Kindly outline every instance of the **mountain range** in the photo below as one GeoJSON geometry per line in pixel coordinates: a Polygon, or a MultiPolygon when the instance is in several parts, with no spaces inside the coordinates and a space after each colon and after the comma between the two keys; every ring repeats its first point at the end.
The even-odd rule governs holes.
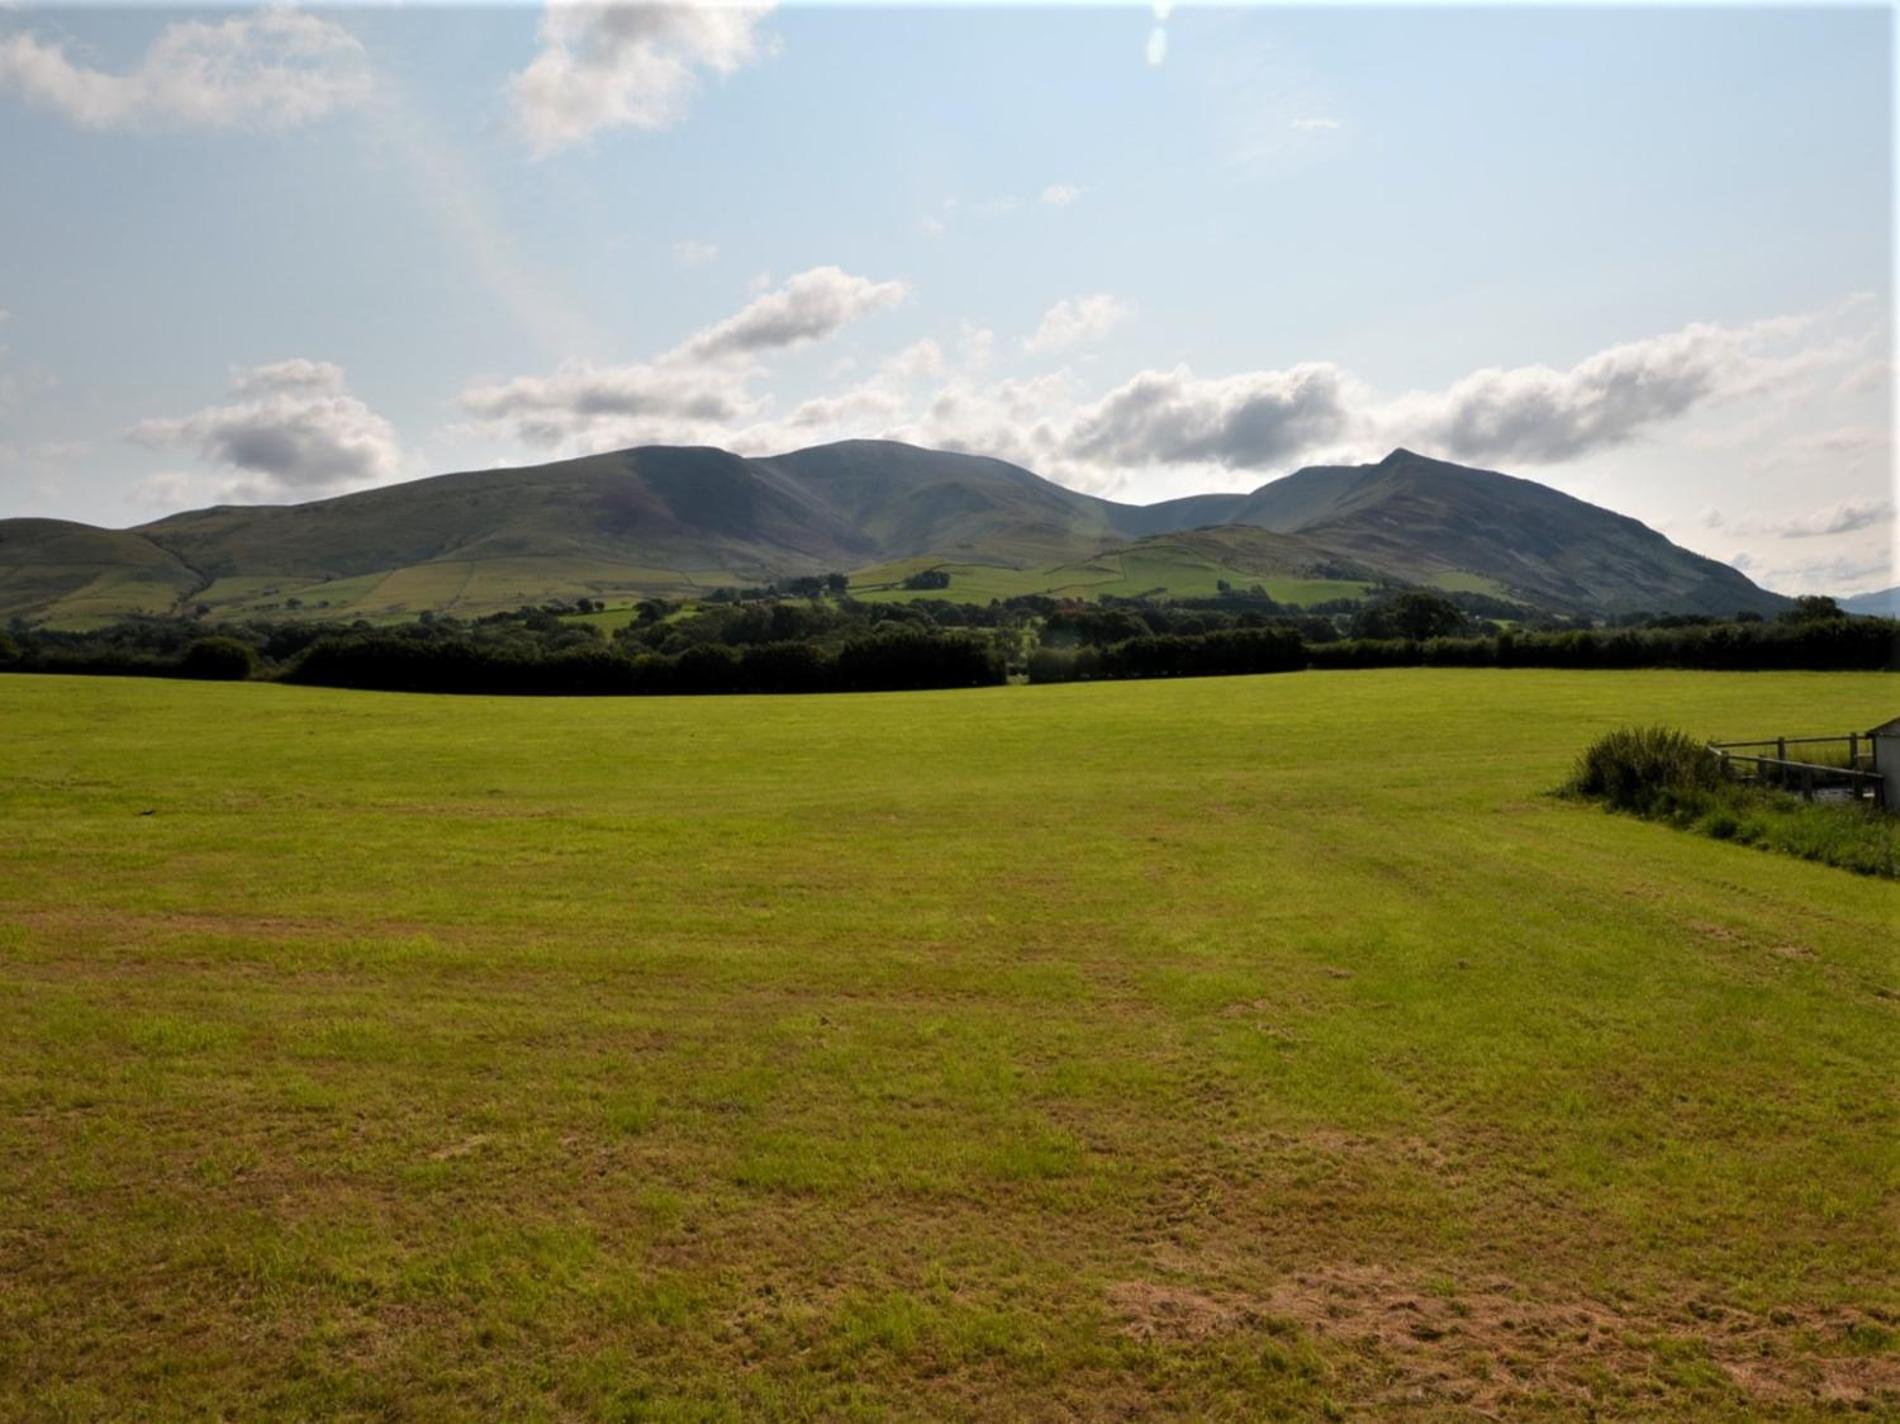
{"type": "Polygon", "coordinates": [[[851,573],[854,592],[891,593],[912,573],[938,568],[951,576],[943,596],[981,599],[1018,591],[1199,594],[1220,581],[1265,585],[1276,598],[1295,603],[1354,593],[1381,581],[1474,591],[1558,612],[1773,612],[1788,603],[1728,566],[1685,550],[1639,522],[1534,482],[1396,450],[1373,465],[1308,467],[1244,493],[1208,494],[1137,506],[1076,492],[1002,460],[859,439],[759,459],[701,447],[647,447],[530,467],[449,474],[295,505],[213,506],[120,531],[52,519],[0,520],[0,615],[76,625],[133,612],[205,611],[209,616],[391,616],[431,610],[473,613],[555,598],[672,595],[831,570],[851,573]]]}
{"type": "Polygon", "coordinates": [[[1845,611],[1854,614],[1892,618],[1900,618],[1900,585],[1839,599],[1839,605],[1845,611]]]}

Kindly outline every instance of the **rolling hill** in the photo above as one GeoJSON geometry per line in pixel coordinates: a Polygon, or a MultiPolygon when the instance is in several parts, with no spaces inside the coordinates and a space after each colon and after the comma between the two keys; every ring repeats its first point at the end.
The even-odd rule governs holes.
{"type": "Polygon", "coordinates": [[[822,570],[854,571],[854,585],[873,590],[926,566],[953,570],[950,596],[987,597],[1016,591],[1202,593],[1219,581],[1264,582],[1307,602],[1385,581],[1479,590],[1563,611],[1771,611],[1786,604],[1733,569],[1680,548],[1638,522],[1532,482],[1396,451],[1375,465],[1306,468],[1245,494],[1209,494],[1138,507],[1075,492],[1001,460],[879,441],[849,441],[753,460],[710,448],[648,447],[533,467],[450,474],[292,506],[221,506],[182,513],[124,532],[47,519],[0,520],[0,615],[78,623],[129,613],[201,608],[211,615],[405,616],[432,609],[474,613],[557,597],[675,594],[822,570]]]}
{"type": "Polygon", "coordinates": [[[1850,613],[1871,616],[1900,617],[1900,586],[1898,586],[1840,599],[1841,608],[1850,613]]]}
{"type": "Polygon", "coordinates": [[[1787,604],[1731,567],[1683,549],[1633,518],[1600,508],[1536,482],[1440,461],[1399,448],[1376,464],[1350,467],[1310,467],[1261,487],[1227,511],[1227,521],[1305,536],[1411,582],[1448,587],[1478,587],[1542,607],[1619,613],[1642,610],[1726,614],[1741,610],[1768,612],[1787,604]]]}

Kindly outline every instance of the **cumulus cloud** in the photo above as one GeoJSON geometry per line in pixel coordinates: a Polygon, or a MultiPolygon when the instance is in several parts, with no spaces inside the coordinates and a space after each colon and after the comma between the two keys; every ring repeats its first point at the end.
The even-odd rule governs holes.
{"type": "Polygon", "coordinates": [[[1800,518],[1784,522],[1777,532],[1787,538],[1805,538],[1850,533],[1891,523],[1894,518],[1894,505],[1890,500],[1878,499],[1840,500],[1800,518]]]}
{"type": "Polygon", "coordinates": [[[946,370],[946,360],[940,345],[935,341],[927,338],[915,342],[900,351],[884,363],[883,372],[894,378],[907,381],[941,376],[946,370]]]}
{"type": "Polygon", "coordinates": [[[1762,329],[1696,324],[1672,333],[1611,347],[1563,371],[1542,365],[1477,371],[1438,394],[1412,394],[1385,412],[1385,423],[1417,442],[1462,460],[1559,462],[1623,444],[1706,401],[1741,392],[1760,376],[1762,329]]]}
{"type": "Polygon", "coordinates": [[[1058,301],[1045,312],[1035,332],[1023,342],[1025,350],[1034,353],[1057,352],[1098,341],[1129,315],[1129,309],[1110,293],[1099,293],[1058,301]]]}
{"type": "Polygon", "coordinates": [[[1892,586],[1900,575],[1890,555],[1878,551],[1837,555],[1797,563],[1777,564],[1739,554],[1731,561],[1761,585],[1789,594],[1823,594],[1843,596],[1892,586]]]}
{"type": "MultiPolygon", "coordinates": [[[[832,382],[857,381],[782,408],[767,379],[769,359],[904,298],[905,286],[822,268],[800,274],[659,355],[630,366],[567,365],[550,374],[477,384],[464,393],[463,406],[481,423],[544,448],[576,453],[642,443],[706,443],[758,454],[849,436],[884,437],[1012,459],[1073,487],[1107,493],[1167,484],[1200,489],[1259,480],[1304,464],[1376,459],[1398,444],[1447,458],[1513,469],[1580,459],[1652,437],[1677,420],[1722,402],[1755,410],[1771,393],[1784,406],[1808,386],[1785,383],[1789,372],[1807,372],[1821,384],[1862,357],[1818,317],[1731,327],[1702,325],[1608,348],[1571,365],[1485,369],[1437,389],[1384,396],[1335,363],[1313,361],[1267,369],[1205,374],[1183,366],[1138,371],[1108,388],[1085,388],[1076,370],[1066,367],[1025,379],[994,370],[1004,354],[989,327],[967,323],[948,340],[914,342],[877,363],[831,364],[832,382]]],[[[1016,350],[1069,350],[1107,330],[1123,314],[1112,296],[1098,294],[1055,304],[1016,350]]],[[[1869,529],[1892,514],[1887,505],[1865,500],[1814,513],[1774,533],[1792,538],[1869,529]]],[[[1885,448],[1886,428],[1869,425],[1815,436],[1827,449],[1885,448]]],[[[1769,532],[1729,525],[1736,537],[1769,532]]]]}
{"type": "Polygon", "coordinates": [[[391,424],[346,390],[344,372],[333,363],[295,359],[235,372],[225,403],[178,418],[148,420],[134,427],[129,438],[152,447],[194,446],[203,458],[238,475],[228,489],[251,499],[287,495],[312,496],[396,479],[401,467],[400,451],[391,424]]]}
{"type": "Polygon", "coordinates": [[[536,155],[544,157],[608,129],[664,130],[682,121],[703,73],[729,75],[758,60],[766,49],[758,31],[771,3],[728,3],[724,0],[683,0],[654,4],[605,4],[550,0],[540,26],[541,50],[527,67],[510,79],[509,92],[518,123],[536,155]]]}
{"type": "Polygon", "coordinates": [[[0,88],[89,129],[164,127],[228,128],[242,125],[281,128],[310,122],[368,100],[373,85],[362,45],[349,31],[331,21],[286,8],[269,8],[216,21],[182,21],[166,26],[134,69],[117,74],[74,61],[63,43],[20,32],[0,41],[0,88]]]}
{"type": "Polygon", "coordinates": [[[697,432],[704,427],[753,418],[761,403],[729,372],[663,361],[613,366],[571,361],[549,375],[477,383],[463,392],[459,403],[478,420],[503,424],[526,444],[551,449],[564,445],[578,433],[591,429],[697,432]]]}
{"type": "Polygon", "coordinates": [[[799,273],[776,290],[760,296],[738,312],[691,338],[681,349],[684,355],[699,359],[746,356],[799,345],[831,336],[847,323],[905,300],[909,289],[900,281],[877,281],[845,272],[836,266],[824,266],[799,273]]]}
{"type": "Polygon", "coordinates": [[[1850,498],[1837,501],[1799,515],[1776,519],[1750,518],[1730,520],[1719,510],[1706,510],[1699,522],[1705,527],[1739,535],[1765,535],[1787,539],[1815,538],[1854,533],[1891,524],[1896,516],[1892,500],[1880,498],[1850,498]]]}
{"type": "Polygon", "coordinates": [[[160,471],[145,477],[133,487],[129,498],[134,505],[150,509],[175,511],[218,496],[217,487],[207,488],[207,482],[200,476],[186,471],[160,471]]]}
{"type": "Polygon", "coordinates": [[[1184,365],[1168,371],[1144,371],[1077,414],[1068,444],[1073,457],[1120,466],[1139,466],[1187,463],[1253,470],[1275,465],[1317,445],[1337,439],[1347,431],[1358,390],[1337,366],[1308,362],[1283,371],[1263,371],[1218,378],[1198,378],[1184,365]]]}
{"type": "Polygon", "coordinates": [[[1789,390],[1792,380],[1838,365],[1852,344],[1833,340],[1801,341],[1817,318],[1793,318],[1733,327],[1702,324],[1605,349],[1563,370],[1543,365],[1479,370],[1441,389],[1381,398],[1331,362],[1202,378],[1185,367],[1141,372],[1071,418],[1070,457],[1130,468],[1192,464],[1253,471],[1350,449],[1369,457],[1400,444],[1465,463],[1552,465],[1619,448],[1701,407],[1789,390]]]}
{"type": "Polygon", "coordinates": [[[1066,183],[1052,183],[1044,188],[1038,198],[1041,203],[1048,206],[1063,207],[1071,205],[1082,196],[1083,190],[1078,186],[1066,183]]]}
{"type": "MultiPolygon", "coordinates": [[[[488,431],[506,433],[537,448],[578,452],[647,443],[729,443],[765,417],[771,402],[753,391],[765,357],[830,337],[851,322],[903,300],[909,291],[903,282],[872,280],[829,265],[800,273],[674,347],[646,361],[617,365],[568,362],[550,374],[474,382],[460,396],[461,407],[488,431]]],[[[942,367],[935,343],[921,342],[900,353],[879,373],[876,391],[807,404],[797,422],[808,427],[855,412],[866,414],[898,404],[897,384],[942,367]]]]}

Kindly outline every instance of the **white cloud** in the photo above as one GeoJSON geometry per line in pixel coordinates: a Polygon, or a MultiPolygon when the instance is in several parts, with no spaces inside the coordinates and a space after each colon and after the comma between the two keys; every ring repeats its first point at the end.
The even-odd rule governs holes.
{"type": "Polygon", "coordinates": [[[1817,538],[1854,533],[1891,524],[1896,516],[1892,500],[1881,498],[1849,498],[1833,502],[1802,514],[1780,518],[1747,518],[1732,520],[1719,510],[1711,509],[1704,512],[1699,521],[1704,528],[1721,529],[1734,535],[1763,535],[1785,539],[1817,538]]]}
{"type": "Polygon", "coordinates": [[[1542,463],[1563,461],[1628,442],[1699,405],[1754,390],[1784,364],[1767,354],[1769,342],[1783,334],[1774,321],[1738,328],[1698,323],[1675,332],[1613,346],[1563,371],[1544,366],[1481,370],[1465,377],[1440,394],[1413,393],[1383,412],[1383,421],[1407,439],[1459,459],[1542,463]]]}
{"type": "Polygon", "coordinates": [[[1820,340],[1803,344],[1812,320],[1774,319],[1739,327],[1702,324],[1605,349],[1564,370],[1542,365],[1477,371],[1438,391],[1416,391],[1384,400],[1335,364],[1321,362],[1213,377],[1199,377],[1185,367],[1143,371],[1071,417],[1070,458],[1133,470],[1178,464],[1259,471],[1350,449],[1372,457],[1400,444],[1454,460],[1518,465],[1557,464],[1628,445],[1697,408],[1785,393],[1794,374],[1812,375],[1851,354],[1851,343],[1820,340]]]}
{"type": "Polygon", "coordinates": [[[1146,46],[1146,61],[1152,67],[1158,67],[1165,62],[1168,45],[1166,25],[1171,16],[1174,6],[1173,0],[1153,0],[1152,9],[1155,22],[1149,34],[1146,46]]]}
{"type": "Polygon", "coordinates": [[[611,128],[662,130],[681,122],[703,71],[728,76],[758,59],[766,49],[758,30],[771,3],[728,3],[724,0],[684,0],[660,4],[605,4],[550,0],[540,25],[541,50],[528,67],[512,77],[508,88],[518,122],[536,156],[546,156],[611,128]]]}
{"type": "MultiPolygon", "coordinates": [[[[1003,368],[1007,354],[988,327],[967,323],[943,340],[914,342],[879,361],[830,366],[832,386],[820,398],[777,404],[765,362],[903,298],[904,287],[823,268],[799,275],[665,352],[630,366],[565,365],[551,374],[474,385],[462,404],[489,433],[511,434],[540,448],[579,453],[641,443],[698,443],[761,454],[848,436],[885,437],[1010,459],[1066,484],[1100,493],[1247,487],[1301,465],[1376,459],[1398,444],[1450,459],[1510,469],[1582,461],[1655,438],[1694,414],[1775,408],[1810,411],[1807,394],[1864,358],[1829,315],[1735,326],[1700,325],[1606,348],[1567,367],[1537,365],[1479,371],[1435,390],[1383,395],[1334,362],[1206,374],[1183,367],[1140,370],[1105,389],[1085,387],[1074,368],[1022,378],[1003,368]]],[[[1770,527],[1706,521],[1771,565],[1783,538],[1834,536],[1829,555],[1880,533],[1886,506],[1860,497],[1770,527]]],[[[1121,313],[1113,298],[1098,294],[1055,304],[1025,346],[1069,350],[1106,330],[1121,313]]],[[[1889,444],[1885,426],[1846,425],[1811,436],[1810,460],[1838,473],[1853,450],[1869,461],[1889,444]]],[[[1837,484],[1827,495],[1871,491],[1837,484]]]]}
{"type": "Polygon", "coordinates": [[[1083,195],[1083,189],[1078,186],[1066,183],[1053,183],[1043,188],[1038,200],[1044,205],[1058,207],[1066,207],[1077,201],[1083,195]]]}
{"type": "Polygon", "coordinates": [[[1058,352],[1098,341],[1129,316],[1129,308],[1109,293],[1097,293],[1086,296],[1058,301],[1045,312],[1035,332],[1023,342],[1024,350],[1034,353],[1058,352]]]}
{"type": "Polygon", "coordinates": [[[1142,373],[1076,414],[1067,445],[1074,458],[1111,466],[1132,467],[1186,463],[1259,470],[1287,462],[1310,448],[1336,440],[1348,431],[1359,392],[1339,368],[1325,363],[1307,363],[1282,371],[1262,371],[1217,378],[1197,378],[1185,367],[1142,373]]]}
{"type": "Polygon", "coordinates": [[[180,471],[161,471],[143,478],[131,489],[130,500],[135,506],[166,511],[177,511],[219,497],[219,486],[196,474],[180,471]]]}
{"type": "Polygon", "coordinates": [[[719,248],[713,244],[689,240],[683,240],[673,244],[673,254],[676,261],[685,266],[697,266],[707,264],[717,259],[719,248]]]}
{"type": "Polygon", "coordinates": [[[1300,132],[1322,132],[1340,129],[1342,125],[1340,120],[1328,117],[1305,117],[1292,120],[1290,126],[1294,130],[1300,132]]]}
{"type": "Polygon", "coordinates": [[[289,495],[312,496],[386,482],[399,476],[400,453],[391,424],[347,392],[343,371],[332,363],[295,359],[236,372],[225,402],[180,418],[147,420],[134,427],[129,438],[152,447],[195,446],[204,459],[237,473],[227,491],[250,499],[289,495]]]}
{"type": "Polygon", "coordinates": [[[268,8],[214,22],[184,20],[165,27],[133,70],[117,74],[74,62],[63,43],[20,32],[0,41],[0,91],[12,91],[28,102],[58,112],[79,127],[94,129],[165,127],[229,128],[242,125],[284,129],[366,102],[373,86],[362,46],[350,32],[331,21],[286,8],[268,8]]]}
{"type": "Polygon", "coordinates": [[[1785,538],[1806,538],[1851,533],[1888,524],[1894,520],[1894,505],[1890,499],[1847,499],[1838,501],[1795,519],[1784,522],[1777,531],[1785,538]]]}
{"type": "MultiPolygon", "coordinates": [[[[902,282],[872,280],[829,266],[807,270],[648,361],[617,365],[569,362],[547,375],[478,381],[463,391],[459,403],[487,432],[507,434],[537,448],[579,453],[645,443],[730,443],[766,417],[771,402],[753,391],[763,357],[824,339],[853,321],[904,300],[909,290],[902,282]]],[[[848,404],[809,403],[802,424],[817,425],[831,412],[883,408],[900,399],[887,385],[927,373],[942,356],[926,341],[902,353],[880,375],[875,400],[861,397],[848,404]]]]}
{"type": "Polygon", "coordinates": [[[834,397],[820,397],[799,404],[785,419],[782,426],[741,434],[736,443],[742,450],[782,450],[794,444],[818,443],[832,431],[848,431],[885,424],[901,416],[907,404],[900,393],[869,383],[834,397]]]}
{"type": "Polygon", "coordinates": [[[1792,439],[1786,443],[1791,447],[1809,453],[1818,452],[1836,456],[1857,456],[1871,453],[1885,456],[1892,447],[1892,432],[1884,426],[1858,424],[1822,431],[1792,439]]]}
{"type": "Polygon", "coordinates": [[[904,380],[940,377],[946,369],[945,357],[938,343],[930,339],[922,339],[903,349],[884,363],[883,371],[891,376],[904,380]]]}
{"type": "Polygon", "coordinates": [[[905,300],[909,290],[900,281],[877,281],[845,272],[834,265],[800,272],[775,291],[761,295],[737,313],[692,337],[681,348],[682,354],[700,359],[753,355],[760,352],[791,347],[830,336],[847,323],[905,300]]]}
{"type": "MultiPolygon", "coordinates": [[[[700,430],[752,419],[763,409],[760,400],[747,392],[745,375],[693,365],[670,364],[662,361],[611,366],[571,361],[547,376],[525,376],[506,381],[477,382],[462,393],[460,405],[478,420],[498,424],[529,445],[550,449],[566,446],[583,434],[606,432],[607,443],[589,442],[596,448],[607,448],[629,430],[686,432],[679,438],[693,440],[700,430]]],[[[650,433],[642,444],[668,437],[650,433]]]]}
{"type": "Polygon", "coordinates": [[[1823,594],[1843,596],[1892,586],[1900,576],[1891,555],[1878,550],[1854,552],[1788,564],[1771,563],[1744,553],[1738,554],[1730,561],[1761,585],[1787,594],[1823,594]]]}

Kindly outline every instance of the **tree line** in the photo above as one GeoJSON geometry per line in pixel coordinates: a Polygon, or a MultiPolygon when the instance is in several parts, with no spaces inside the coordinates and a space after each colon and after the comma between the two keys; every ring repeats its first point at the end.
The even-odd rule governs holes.
{"type": "MultiPolygon", "coordinates": [[[[1602,670],[1656,668],[1722,671],[1900,671],[1900,620],[1838,617],[1800,620],[1706,623],[1661,627],[1529,632],[1505,630],[1487,636],[1342,640],[1316,644],[1299,643],[1298,668],[1353,669],[1412,666],[1529,667],[1602,670]]],[[[1041,648],[1029,659],[1029,681],[1041,682],[1290,670],[1287,666],[1254,666],[1238,641],[1245,633],[1214,633],[1192,637],[1138,637],[1105,647],[1041,648]]]]}
{"type": "Polygon", "coordinates": [[[675,654],[643,652],[597,643],[550,651],[487,647],[464,637],[419,640],[384,631],[321,639],[281,674],[284,681],[302,684],[398,691],[566,695],[671,695],[893,691],[997,685],[1007,681],[1007,664],[992,640],[966,632],[928,632],[913,628],[890,628],[847,638],[833,649],[812,641],[768,641],[739,646],[705,641],[675,654]]]}
{"type": "Polygon", "coordinates": [[[91,632],[23,630],[0,634],[0,671],[179,677],[234,681],[259,676],[292,683],[381,690],[514,694],[686,694],[904,690],[995,685],[1009,678],[1004,642],[994,633],[897,619],[857,619],[820,637],[815,629],[793,624],[802,637],[749,636],[761,630],[710,619],[705,632],[734,634],[735,642],[711,637],[670,641],[655,649],[632,637],[609,642],[596,628],[568,623],[539,609],[469,622],[440,618],[394,626],[233,624],[210,636],[188,620],[138,619],[91,632]]]}
{"type": "Polygon", "coordinates": [[[1423,665],[1624,669],[1658,667],[1718,670],[1870,670],[1900,667],[1900,622],[1844,616],[1828,599],[1806,599],[1775,620],[1665,616],[1623,626],[1505,629],[1429,592],[1407,589],[1340,620],[1158,604],[1067,604],[1037,595],[979,605],[927,600],[880,604],[802,599],[723,603],[696,609],[649,599],[613,635],[574,619],[574,605],[526,607],[469,620],[426,614],[404,625],[247,621],[207,626],[187,618],[137,618],[86,632],[31,628],[17,621],[0,638],[0,670],[230,679],[257,677],[345,687],[495,693],[690,693],[848,691],[989,685],[1019,674],[1036,683],[1423,665]]]}

